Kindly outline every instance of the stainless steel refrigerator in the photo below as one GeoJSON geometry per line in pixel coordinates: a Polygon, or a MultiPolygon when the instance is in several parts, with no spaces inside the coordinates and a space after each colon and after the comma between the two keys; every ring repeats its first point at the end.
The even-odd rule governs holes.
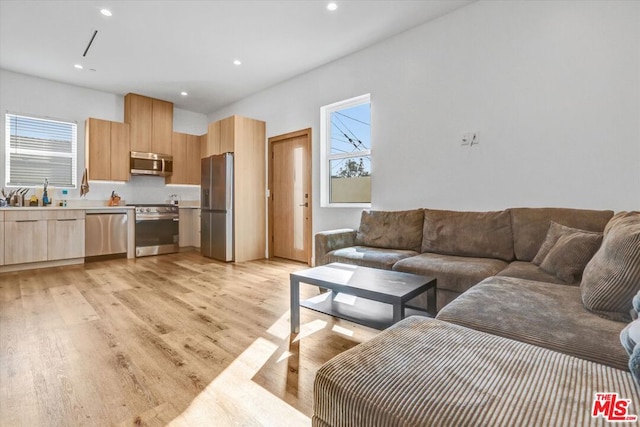
{"type": "Polygon", "coordinates": [[[233,153],[220,154],[201,159],[201,252],[204,256],[223,261],[234,261],[234,232],[233,209],[234,200],[233,193],[234,167],[233,153]]]}

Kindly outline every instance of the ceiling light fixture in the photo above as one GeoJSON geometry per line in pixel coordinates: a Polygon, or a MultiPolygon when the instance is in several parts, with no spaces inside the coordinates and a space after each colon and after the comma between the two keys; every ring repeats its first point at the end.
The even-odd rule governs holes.
{"type": "Polygon", "coordinates": [[[77,69],[83,69],[83,66],[80,64],[76,64],[73,66],[77,69]]]}
{"type": "Polygon", "coordinates": [[[337,3],[333,2],[331,2],[327,5],[327,9],[330,11],[334,11],[337,10],[338,6],[337,3]]]}
{"type": "Polygon", "coordinates": [[[236,58],[233,62],[234,65],[238,66],[242,64],[243,63],[239,60],[237,59],[236,58]]]}
{"type": "Polygon", "coordinates": [[[100,13],[105,16],[110,17],[112,16],[112,12],[110,10],[106,9],[102,9],[101,8],[100,13]]]}
{"type": "Polygon", "coordinates": [[[189,94],[185,91],[182,91],[181,94],[182,96],[186,96],[189,94]]]}

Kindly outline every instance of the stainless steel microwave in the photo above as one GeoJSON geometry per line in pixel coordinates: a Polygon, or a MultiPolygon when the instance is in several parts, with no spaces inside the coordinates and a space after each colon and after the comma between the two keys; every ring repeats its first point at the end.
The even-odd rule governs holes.
{"type": "Polygon", "coordinates": [[[171,155],[152,153],[133,152],[132,150],[130,157],[130,167],[132,175],[144,175],[167,176],[171,175],[173,170],[173,158],[171,155]]]}

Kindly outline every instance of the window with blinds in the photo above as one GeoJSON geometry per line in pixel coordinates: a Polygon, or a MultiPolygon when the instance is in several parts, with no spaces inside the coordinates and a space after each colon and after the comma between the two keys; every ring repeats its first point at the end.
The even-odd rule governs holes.
{"type": "Polygon", "coordinates": [[[58,187],[76,188],[77,182],[77,123],[6,113],[6,136],[5,140],[6,150],[6,170],[5,183],[10,186],[29,187],[42,186],[46,177],[50,185],[58,187]]]}

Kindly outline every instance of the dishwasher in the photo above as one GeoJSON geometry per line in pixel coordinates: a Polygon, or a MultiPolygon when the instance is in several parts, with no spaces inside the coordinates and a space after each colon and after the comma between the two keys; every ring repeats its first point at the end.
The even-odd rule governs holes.
{"type": "Polygon", "coordinates": [[[126,257],[127,253],[127,214],[126,210],[111,209],[99,209],[97,210],[87,210],[85,218],[85,260],[96,260],[107,258],[126,257]]]}

